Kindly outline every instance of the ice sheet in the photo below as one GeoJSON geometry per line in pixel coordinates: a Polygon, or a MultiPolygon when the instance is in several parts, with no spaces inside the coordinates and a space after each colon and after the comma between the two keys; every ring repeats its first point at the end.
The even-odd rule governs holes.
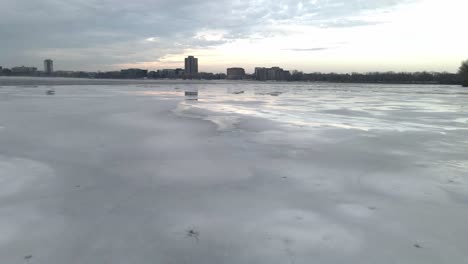
{"type": "Polygon", "coordinates": [[[468,153],[467,90],[454,86],[416,86],[225,82],[192,83],[199,91],[199,101],[186,101],[183,92],[186,87],[183,82],[125,83],[118,85],[73,85],[1,86],[0,91],[0,263],[123,263],[425,263],[468,263],[468,153]],[[44,93],[53,86],[57,94],[49,96],[44,93]],[[232,94],[241,89],[244,94],[232,94]]]}

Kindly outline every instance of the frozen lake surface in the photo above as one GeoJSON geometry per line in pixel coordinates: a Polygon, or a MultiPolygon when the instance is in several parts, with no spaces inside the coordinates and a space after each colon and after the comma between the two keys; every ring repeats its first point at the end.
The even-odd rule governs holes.
{"type": "Polygon", "coordinates": [[[0,263],[62,264],[195,263],[205,264],[276,263],[308,264],[313,263],[408,263],[468,263],[468,89],[452,86],[327,84],[246,82],[126,81],[19,79],[0,78],[0,263]],[[199,101],[185,100],[184,90],[199,89],[199,101]],[[52,84],[56,94],[46,95],[52,84]]]}

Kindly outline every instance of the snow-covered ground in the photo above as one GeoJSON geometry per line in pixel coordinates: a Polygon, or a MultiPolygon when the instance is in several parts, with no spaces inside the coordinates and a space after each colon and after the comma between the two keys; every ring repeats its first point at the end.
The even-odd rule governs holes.
{"type": "Polygon", "coordinates": [[[0,87],[0,263],[62,264],[195,263],[205,264],[276,263],[393,263],[468,263],[468,90],[454,86],[427,86],[228,82],[139,82],[54,86],[56,95],[45,95],[50,86],[21,85],[0,87]],[[199,92],[199,101],[185,100],[183,90],[197,88],[199,92]]]}

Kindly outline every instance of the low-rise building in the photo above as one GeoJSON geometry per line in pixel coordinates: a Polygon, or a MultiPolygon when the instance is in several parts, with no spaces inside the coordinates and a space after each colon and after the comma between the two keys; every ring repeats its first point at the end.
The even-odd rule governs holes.
{"type": "Polygon", "coordinates": [[[269,68],[261,67],[256,67],[255,69],[254,78],[257,80],[264,81],[268,80],[283,81],[290,80],[291,75],[289,71],[286,71],[279,67],[273,67],[269,68]]]}
{"type": "Polygon", "coordinates": [[[227,79],[232,80],[241,80],[245,78],[245,71],[243,68],[239,68],[236,67],[232,68],[228,68],[227,71],[227,79]]]}
{"type": "Polygon", "coordinates": [[[143,78],[147,77],[148,70],[138,69],[124,69],[126,70],[121,70],[121,72],[120,73],[122,78],[136,79],[137,78],[143,78]]]}
{"type": "Polygon", "coordinates": [[[177,74],[175,69],[161,69],[163,70],[158,70],[159,76],[159,78],[167,78],[172,79],[177,77],[177,74]]]}
{"type": "Polygon", "coordinates": [[[36,73],[37,69],[38,68],[34,67],[18,66],[20,67],[15,67],[11,68],[11,72],[15,74],[32,74],[36,73]]]}
{"type": "Polygon", "coordinates": [[[263,81],[267,80],[267,68],[261,67],[256,67],[254,73],[254,79],[257,80],[263,81]]]}
{"type": "Polygon", "coordinates": [[[183,78],[183,77],[185,73],[184,69],[180,68],[175,68],[177,69],[164,69],[150,72],[149,77],[152,78],[168,78],[170,79],[183,78]]]}

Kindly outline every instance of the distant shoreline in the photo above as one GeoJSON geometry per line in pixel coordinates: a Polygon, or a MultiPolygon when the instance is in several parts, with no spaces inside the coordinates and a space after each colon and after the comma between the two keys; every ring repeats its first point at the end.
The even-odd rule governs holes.
{"type": "Polygon", "coordinates": [[[231,83],[254,83],[258,84],[279,83],[305,83],[318,84],[322,83],[351,84],[363,84],[410,85],[445,85],[443,86],[461,85],[457,83],[420,82],[368,82],[324,81],[304,81],[300,80],[288,81],[273,81],[243,80],[228,80],[224,79],[218,80],[180,79],[115,79],[93,78],[54,77],[7,76],[0,76],[0,86],[34,86],[43,85],[47,86],[70,85],[124,85],[133,84],[137,85],[154,84],[162,84],[166,83],[177,84],[187,84],[191,83],[196,84],[231,83]]]}

